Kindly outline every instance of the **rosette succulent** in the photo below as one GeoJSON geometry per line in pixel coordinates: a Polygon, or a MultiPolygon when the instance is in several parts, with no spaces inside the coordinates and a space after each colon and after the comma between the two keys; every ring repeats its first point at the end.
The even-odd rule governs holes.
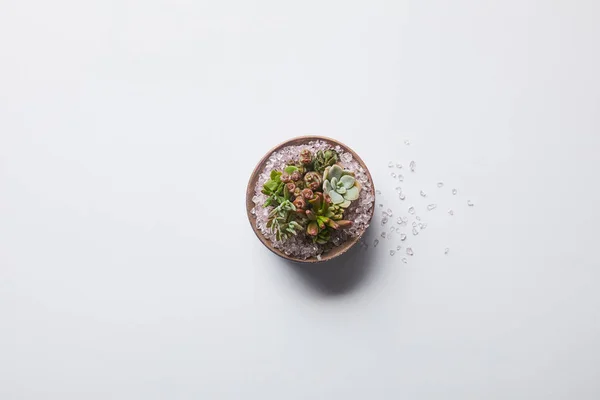
{"type": "Polygon", "coordinates": [[[306,211],[306,216],[308,219],[308,224],[306,228],[306,233],[313,238],[314,242],[321,244],[327,243],[330,237],[330,231],[335,230],[348,228],[352,226],[352,221],[341,220],[342,216],[341,214],[336,214],[331,205],[325,201],[322,193],[317,192],[309,202],[312,208],[306,211]]]}
{"type": "Polygon", "coordinates": [[[305,166],[309,166],[312,162],[313,155],[311,151],[309,149],[305,149],[300,152],[300,155],[299,160],[301,164],[305,166]]]}
{"type": "Polygon", "coordinates": [[[351,201],[357,200],[359,196],[360,186],[354,177],[351,171],[343,170],[339,165],[334,165],[325,169],[323,177],[323,187],[324,193],[330,197],[332,204],[337,205],[343,208],[347,208],[351,203],[351,201]]]}
{"type": "Polygon", "coordinates": [[[310,189],[314,191],[319,190],[323,182],[322,177],[318,172],[312,171],[311,172],[307,172],[304,177],[304,179],[305,187],[310,189]]]}
{"type": "Polygon", "coordinates": [[[339,158],[338,153],[334,150],[318,150],[314,158],[313,167],[314,171],[316,171],[322,174],[328,166],[332,166],[337,163],[339,158]]]}

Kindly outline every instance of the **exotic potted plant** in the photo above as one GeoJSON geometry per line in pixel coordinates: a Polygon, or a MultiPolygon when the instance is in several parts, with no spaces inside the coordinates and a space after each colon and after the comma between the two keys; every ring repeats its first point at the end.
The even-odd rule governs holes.
{"type": "Polygon", "coordinates": [[[259,239],[270,249],[284,258],[302,262],[314,262],[327,260],[342,254],[358,241],[369,225],[374,209],[374,191],[371,176],[361,159],[345,145],[328,138],[312,136],[296,138],[281,144],[266,155],[257,166],[250,180],[247,191],[247,211],[252,226],[259,239]]]}

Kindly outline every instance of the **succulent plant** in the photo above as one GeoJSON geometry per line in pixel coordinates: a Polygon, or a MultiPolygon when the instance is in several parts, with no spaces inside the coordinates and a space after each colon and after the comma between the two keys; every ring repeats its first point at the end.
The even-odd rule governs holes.
{"type": "Polygon", "coordinates": [[[323,193],[317,192],[309,202],[312,208],[306,211],[306,216],[308,219],[308,223],[306,227],[306,233],[313,238],[314,242],[322,244],[326,243],[329,239],[329,231],[346,228],[352,226],[352,221],[341,220],[341,214],[337,216],[327,201],[324,201],[323,193]]]}
{"type": "Polygon", "coordinates": [[[327,229],[323,230],[321,230],[315,239],[315,242],[319,244],[325,244],[330,241],[331,235],[331,231],[327,229]]]}
{"type": "Polygon", "coordinates": [[[322,174],[324,172],[325,168],[329,166],[333,166],[339,159],[338,153],[334,150],[318,150],[314,158],[313,167],[314,171],[316,171],[322,174]]]}
{"type": "Polygon", "coordinates": [[[350,227],[354,223],[343,219],[344,210],[350,205],[351,201],[358,198],[360,187],[351,172],[343,170],[337,163],[339,157],[337,152],[333,150],[318,151],[314,153],[307,149],[300,151],[298,162],[294,165],[288,165],[281,171],[275,170],[271,171],[270,179],[264,183],[262,191],[267,197],[263,207],[272,207],[268,217],[267,226],[275,235],[277,240],[285,240],[299,232],[304,230],[314,243],[325,244],[330,241],[332,231],[350,227]]]}
{"type": "Polygon", "coordinates": [[[304,198],[308,200],[312,199],[314,197],[314,193],[311,189],[307,188],[306,188],[302,190],[301,193],[304,198]]]}
{"type": "Polygon", "coordinates": [[[291,182],[291,178],[289,174],[284,172],[280,176],[280,181],[284,183],[288,183],[291,182]]]}
{"type": "Polygon", "coordinates": [[[328,195],[331,199],[332,204],[337,205],[343,208],[347,208],[351,203],[351,201],[359,199],[360,186],[354,177],[352,172],[344,170],[338,165],[334,165],[325,169],[323,177],[324,182],[323,187],[324,193],[328,195]]]}
{"type": "Polygon", "coordinates": [[[295,165],[295,166],[300,174],[302,178],[304,175],[308,170],[308,166],[305,166],[299,163],[295,165]]]}
{"type": "Polygon", "coordinates": [[[285,177],[284,183],[290,182],[294,182],[301,181],[304,173],[304,167],[300,166],[293,165],[289,165],[284,168],[284,169],[282,177],[285,177]]]}
{"type": "Polygon", "coordinates": [[[312,162],[313,156],[312,152],[308,149],[304,149],[300,152],[300,156],[299,159],[301,164],[305,166],[309,166],[312,162]]]}
{"type": "Polygon", "coordinates": [[[298,195],[294,200],[293,203],[296,208],[296,211],[302,211],[301,214],[307,209],[307,205],[308,205],[307,201],[302,195],[298,195]]]}
{"type": "Polygon", "coordinates": [[[320,189],[323,181],[320,173],[313,171],[310,172],[307,172],[304,177],[304,179],[305,187],[310,189],[314,191],[316,191],[320,189]]]}
{"type": "Polygon", "coordinates": [[[296,210],[296,206],[287,199],[283,201],[269,213],[269,217],[267,223],[267,227],[276,235],[276,239],[281,241],[289,238],[290,236],[295,235],[304,228],[301,224],[294,219],[294,213],[296,210]]]}
{"type": "Polygon", "coordinates": [[[268,196],[268,197],[262,207],[275,206],[280,204],[285,199],[284,190],[285,183],[282,181],[283,173],[279,171],[273,170],[270,175],[270,179],[265,182],[263,186],[262,193],[268,196]]]}

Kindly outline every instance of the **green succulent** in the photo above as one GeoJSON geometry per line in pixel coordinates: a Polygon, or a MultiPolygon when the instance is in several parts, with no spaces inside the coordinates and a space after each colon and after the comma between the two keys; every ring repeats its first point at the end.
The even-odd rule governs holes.
{"type": "Polygon", "coordinates": [[[320,150],[316,152],[314,157],[313,166],[314,171],[316,171],[322,174],[326,168],[333,165],[338,162],[339,158],[338,153],[334,150],[320,150]]]}
{"type": "Polygon", "coordinates": [[[334,205],[338,205],[343,208],[346,208],[352,203],[350,202],[358,199],[360,190],[360,186],[354,177],[351,171],[343,170],[339,165],[334,165],[325,169],[323,178],[324,180],[323,187],[324,193],[330,196],[331,200],[334,205]]]}
{"type": "Polygon", "coordinates": [[[314,239],[314,242],[320,244],[325,244],[330,241],[331,236],[331,232],[329,229],[325,229],[320,231],[314,239]]]}
{"type": "Polygon", "coordinates": [[[275,206],[280,204],[285,199],[284,194],[285,184],[284,180],[287,179],[282,180],[282,172],[276,170],[272,170],[270,175],[270,179],[265,182],[263,186],[262,193],[268,196],[268,197],[262,207],[275,206]]]}
{"type": "Polygon", "coordinates": [[[290,181],[297,181],[301,180],[304,172],[302,167],[300,167],[293,165],[289,165],[285,167],[284,171],[284,175],[290,176],[289,177],[290,181]]]}
{"type": "Polygon", "coordinates": [[[294,215],[296,208],[294,204],[287,199],[285,199],[269,213],[269,217],[267,223],[267,227],[276,235],[276,239],[280,241],[285,240],[303,230],[304,228],[301,224],[294,219],[294,215]]]}
{"type": "Polygon", "coordinates": [[[313,238],[314,242],[321,244],[328,243],[330,236],[330,231],[351,227],[353,222],[349,221],[341,220],[341,214],[335,214],[335,212],[328,202],[325,201],[322,193],[317,192],[309,202],[312,208],[306,211],[306,215],[308,222],[306,229],[306,233],[313,238]]]}

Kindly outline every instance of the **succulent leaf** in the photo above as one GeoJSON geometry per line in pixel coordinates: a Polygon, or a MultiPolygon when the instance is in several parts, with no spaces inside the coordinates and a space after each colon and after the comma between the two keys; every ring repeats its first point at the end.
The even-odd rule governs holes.
{"type": "Polygon", "coordinates": [[[329,192],[329,194],[332,200],[333,204],[340,204],[344,202],[344,199],[342,195],[337,193],[335,190],[333,190],[329,192]]]}
{"type": "Polygon", "coordinates": [[[340,204],[340,207],[344,208],[348,208],[350,206],[351,202],[350,200],[343,200],[345,201],[340,204]]]}
{"type": "Polygon", "coordinates": [[[347,190],[346,191],[345,195],[344,193],[344,198],[347,200],[353,201],[358,199],[359,197],[359,188],[356,186],[354,186],[347,190]]]}
{"type": "Polygon", "coordinates": [[[344,228],[343,229],[351,227],[353,224],[353,222],[348,220],[338,220],[340,221],[336,221],[336,222],[340,228],[344,228]]]}
{"type": "Polygon", "coordinates": [[[275,192],[277,189],[279,184],[280,183],[274,180],[268,180],[263,186],[263,188],[270,192],[275,192]]]}
{"type": "Polygon", "coordinates": [[[355,178],[349,175],[345,175],[340,178],[340,182],[343,186],[344,188],[349,189],[353,187],[355,183],[355,178]]]}
{"type": "Polygon", "coordinates": [[[336,165],[334,165],[329,169],[328,174],[328,179],[332,181],[335,178],[337,182],[342,176],[343,170],[340,166],[336,165]]]}
{"type": "Polygon", "coordinates": [[[290,165],[285,167],[284,172],[290,175],[291,175],[295,172],[298,171],[298,167],[290,165]]]}
{"type": "Polygon", "coordinates": [[[327,223],[327,225],[331,228],[336,230],[340,228],[339,224],[338,224],[334,221],[330,219],[329,219],[327,223]]]}
{"type": "Polygon", "coordinates": [[[317,192],[318,193],[314,193],[314,197],[308,202],[313,206],[314,209],[320,209],[322,205],[323,201],[323,196],[321,193],[317,192]]]}
{"type": "Polygon", "coordinates": [[[307,226],[307,227],[306,231],[308,235],[313,236],[317,236],[319,232],[319,228],[317,222],[315,221],[311,221],[307,226]]]}
{"type": "Polygon", "coordinates": [[[320,230],[322,230],[326,228],[325,223],[328,219],[321,217],[317,217],[317,221],[316,221],[320,230]]]}
{"type": "Polygon", "coordinates": [[[282,172],[281,171],[273,170],[270,174],[270,179],[273,180],[278,181],[282,174],[282,172]]]}

